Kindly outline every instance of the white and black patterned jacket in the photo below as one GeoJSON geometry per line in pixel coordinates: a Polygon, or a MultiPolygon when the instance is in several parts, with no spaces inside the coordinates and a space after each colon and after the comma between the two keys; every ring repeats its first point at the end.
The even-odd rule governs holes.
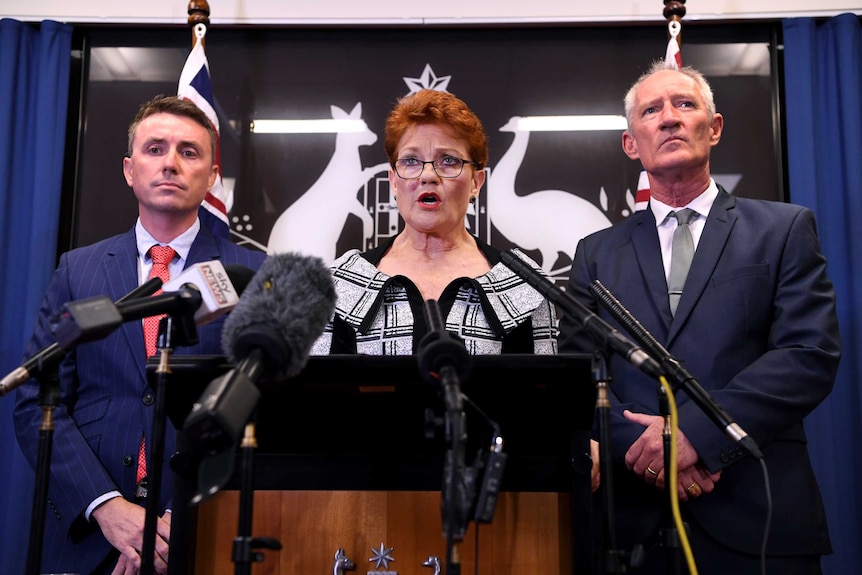
{"type": "MultiPolygon", "coordinates": [[[[411,355],[416,353],[417,345],[427,330],[423,310],[424,301],[416,285],[405,276],[387,276],[376,267],[394,238],[386,244],[363,253],[355,249],[347,252],[334,261],[331,267],[337,295],[334,316],[312,348],[311,355],[358,353],[372,355],[411,355]]],[[[476,355],[511,353],[557,354],[557,320],[554,306],[500,261],[498,250],[475,238],[479,248],[493,266],[490,271],[476,278],[458,278],[447,286],[438,301],[446,330],[459,336],[464,341],[469,354],[476,355]]],[[[513,250],[529,264],[544,275],[540,267],[521,251],[513,250]]]]}

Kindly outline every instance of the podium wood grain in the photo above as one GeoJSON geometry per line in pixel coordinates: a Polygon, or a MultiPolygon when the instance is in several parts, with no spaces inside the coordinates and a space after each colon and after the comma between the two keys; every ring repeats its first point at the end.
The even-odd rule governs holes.
{"type": "MultiPolygon", "coordinates": [[[[446,543],[442,530],[439,491],[255,491],[252,537],[276,537],[282,544],[281,551],[263,550],[264,560],[252,566],[252,575],[324,575],[332,573],[334,554],[339,547],[356,563],[355,575],[377,570],[371,549],[393,548],[389,570],[404,575],[432,575],[432,570],[421,565],[431,555],[436,555],[446,567],[446,543]]],[[[528,573],[547,575],[572,575],[572,557],[570,493],[505,492],[500,494],[493,522],[477,526],[473,521],[457,548],[463,573],[474,573],[477,560],[481,575],[521,575],[528,573]]],[[[237,534],[239,491],[222,491],[200,505],[198,511],[195,575],[232,575],[236,569],[231,557],[233,541],[237,534]]]]}

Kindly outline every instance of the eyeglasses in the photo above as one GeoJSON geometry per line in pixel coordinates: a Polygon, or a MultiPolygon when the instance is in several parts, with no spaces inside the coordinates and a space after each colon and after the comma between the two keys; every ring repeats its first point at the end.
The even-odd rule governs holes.
{"type": "Polygon", "coordinates": [[[404,158],[396,160],[394,164],[394,169],[398,176],[404,179],[416,179],[420,177],[424,170],[425,164],[431,164],[434,171],[440,178],[454,178],[459,176],[462,172],[464,165],[469,164],[479,168],[479,163],[447,155],[445,155],[431,161],[423,161],[416,158],[404,158]]]}

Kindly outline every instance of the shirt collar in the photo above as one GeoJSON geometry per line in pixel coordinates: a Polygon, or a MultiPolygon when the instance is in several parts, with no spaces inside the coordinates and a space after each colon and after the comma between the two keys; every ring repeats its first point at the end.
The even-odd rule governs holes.
{"type": "Polygon", "coordinates": [[[686,208],[692,209],[701,216],[707,217],[714,202],[718,194],[718,189],[714,180],[710,177],[710,183],[704,192],[699,195],[687,205],[680,207],[672,207],[651,196],[649,202],[650,208],[655,218],[657,227],[661,226],[665,223],[670,212],[686,208]]]}
{"type": "Polygon", "coordinates": [[[151,234],[145,229],[138,218],[135,228],[138,256],[142,262],[151,260],[148,253],[151,247],[156,244],[169,245],[175,250],[181,261],[185,261],[188,257],[192,244],[200,229],[200,220],[196,219],[194,223],[184,232],[166,244],[162,244],[153,238],[151,234]]]}

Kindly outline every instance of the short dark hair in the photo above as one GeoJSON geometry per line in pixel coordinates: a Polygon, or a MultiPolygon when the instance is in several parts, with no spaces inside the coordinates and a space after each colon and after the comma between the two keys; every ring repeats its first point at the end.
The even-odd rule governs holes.
{"type": "Polygon", "coordinates": [[[214,126],[206,114],[193,102],[176,96],[167,96],[160,94],[141,105],[135,117],[128,128],[128,147],[127,154],[131,156],[134,137],[139,124],[148,117],[155,114],[163,113],[190,118],[205,128],[210,136],[211,150],[213,161],[215,163],[216,145],[216,134],[214,126]]]}

